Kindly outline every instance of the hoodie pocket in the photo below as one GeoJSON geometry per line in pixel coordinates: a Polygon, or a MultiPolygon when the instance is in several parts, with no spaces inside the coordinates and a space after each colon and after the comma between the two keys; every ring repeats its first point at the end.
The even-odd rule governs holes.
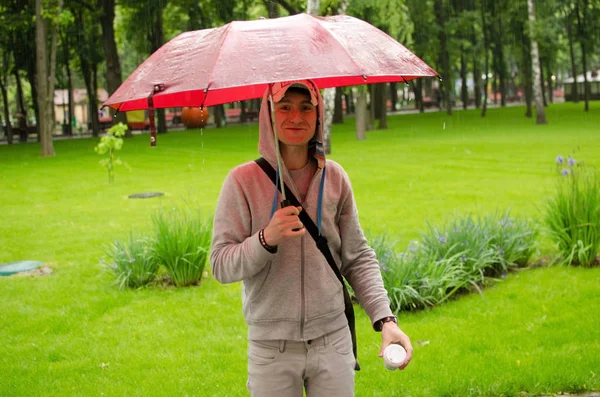
{"type": "Polygon", "coordinates": [[[244,314],[247,321],[252,323],[288,320],[298,321],[300,310],[300,302],[299,281],[297,275],[290,271],[291,264],[273,261],[268,264],[268,269],[264,275],[260,273],[256,276],[244,282],[247,293],[244,302],[244,314]]]}
{"type": "Polygon", "coordinates": [[[316,261],[310,264],[306,271],[306,281],[305,285],[307,310],[306,315],[306,319],[314,319],[327,316],[343,310],[344,304],[342,286],[334,272],[323,257],[323,260],[316,261]]]}

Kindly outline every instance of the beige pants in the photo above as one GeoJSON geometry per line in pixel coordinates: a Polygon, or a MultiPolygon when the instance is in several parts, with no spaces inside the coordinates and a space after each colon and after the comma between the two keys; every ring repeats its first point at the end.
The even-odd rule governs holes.
{"type": "Polygon", "coordinates": [[[252,397],[302,397],[305,388],[307,397],[334,396],[339,397],[350,397],[354,395],[354,371],[355,359],[352,352],[352,343],[348,326],[344,328],[313,340],[303,342],[282,340],[264,341],[250,340],[248,348],[248,379],[247,386],[252,397]]]}

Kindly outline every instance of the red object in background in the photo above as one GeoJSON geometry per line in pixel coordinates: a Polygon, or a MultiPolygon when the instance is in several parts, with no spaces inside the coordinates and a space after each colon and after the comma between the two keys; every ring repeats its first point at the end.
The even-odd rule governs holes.
{"type": "Polygon", "coordinates": [[[181,114],[181,119],[183,124],[188,128],[203,128],[206,124],[208,120],[209,116],[209,112],[206,108],[188,107],[183,107],[181,114]]]}
{"type": "Polygon", "coordinates": [[[269,83],[311,78],[319,88],[398,81],[408,81],[423,76],[438,77],[437,73],[423,61],[391,37],[368,23],[350,16],[314,17],[303,13],[287,17],[249,21],[235,21],[221,27],[183,33],[162,46],[137,68],[104,104],[123,111],[147,109],[150,94],[155,108],[190,106],[194,107],[207,106],[262,97],[269,83]]]}

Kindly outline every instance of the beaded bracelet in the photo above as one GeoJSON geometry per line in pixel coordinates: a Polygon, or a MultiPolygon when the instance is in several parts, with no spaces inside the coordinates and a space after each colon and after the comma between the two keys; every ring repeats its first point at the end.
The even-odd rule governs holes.
{"type": "Polygon", "coordinates": [[[258,234],[259,240],[261,244],[268,252],[272,253],[276,253],[277,251],[277,246],[271,246],[266,243],[264,236],[264,229],[261,229],[258,234]]]}

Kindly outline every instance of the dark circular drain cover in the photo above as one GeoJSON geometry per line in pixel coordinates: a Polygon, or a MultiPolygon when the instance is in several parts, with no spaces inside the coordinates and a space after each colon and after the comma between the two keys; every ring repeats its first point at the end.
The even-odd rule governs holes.
{"type": "Polygon", "coordinates": [[[7,276],[18,273],[33,270],[43,265],[43,263],[38,261],[24,260],[26,261],[13,262],[5,264],[0,265],[0,276],[7,276]]]}
{"type": "Polygon", "coordinates": [[[155,197],[162,196],[165,194],[161,192],[142,192],[144,193],[140,193],[129,195],[128,198],[150,198],[155,197]]]}

